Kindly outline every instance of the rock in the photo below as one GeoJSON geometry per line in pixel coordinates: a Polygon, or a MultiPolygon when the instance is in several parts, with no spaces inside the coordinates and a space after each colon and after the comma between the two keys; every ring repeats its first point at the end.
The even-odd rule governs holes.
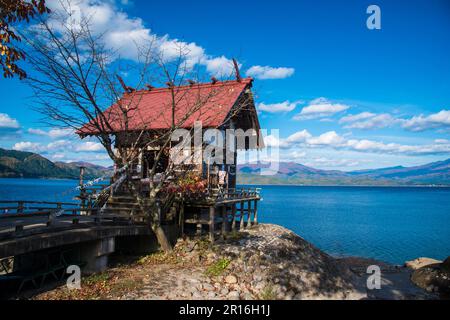
{"type": "Polygon", "coordinates": [[[205,283],[204,285],[203,283],[203,289],[207,291],[213,291],[215,290],[214,286],[210,285],[212,284],[205,283]]]}
{"type": "Polygon", "coordinates": [[[405,266],[413,270],[416,270],[429,265],[441,263],[442,261],[437,260],[435,259],[423,257],[410,261],[405,262],[405,266]]]}
{"type": "Polygon", "coordinates": [[[214,292],[209,292],[208,294],[208,298],[211,298],[209,299],[214,298],[216,297],[216,293],[214,292]]]}
{"type": "Polygon", "coordinates": [[[227,288],[223,288],[222,290],[221,288],[220,294],[225,296],[228,295],[229,291],[227,288]]]}
{"type": "Polygon", "coordinates": [[[446,272],[446,273],[450,273],[450,256],[448,257],[447,257],[444,261],[441,266],[442,270],[446,272]]]}
{"type": "Polygon", "coordinates": [[[233,291],[229,292],[227,296],[229,298],[227,299],[234,300],[239,300],[240,298],[240,293],[237,291],[233,291]]]}
{"type": "Polygon", "coordinates": [[[435,264],[426,266],[414,271],[411,277],[411,281],[419,287],[428,291],[431,292],[450,293],[450,274],[446,272],[443,268],[443,264],[435,264]]]}
{"type": "Polygon", "coordinates": [[[225,277],[225,282],[229,284],[236,284],[238,281],[237,277],[233,275],[229,275],[225,277]]]}

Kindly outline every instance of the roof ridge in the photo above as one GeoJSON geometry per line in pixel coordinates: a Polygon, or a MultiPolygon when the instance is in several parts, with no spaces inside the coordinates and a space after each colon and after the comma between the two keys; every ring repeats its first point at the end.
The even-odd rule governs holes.
{"type": "MultiPolygon", "coordinates": [[[[229,86],[235,84],[250,84],[253,82],[253,78],[249,77],[245,78],[242,78],[241,81],[233,80],[219,81],[215,83],[209,82],[201,83],[197,83],[192,85],[188,84],[186,85],[176,86],[177,89],[184,90],[191,88],[197,88],[201,87],[202,88],[219,87],[220,85],[229,86]]],[[[156,88],[152,88],[151,90],[143,89],[137,90],[131,93],[127,92],[124,93],[123,96],[131,95],[135,93],[146,93],[148,94],[153,93],[157,93],[170,90],[169,89],[169,87],[160,87],[156,88]]]]}

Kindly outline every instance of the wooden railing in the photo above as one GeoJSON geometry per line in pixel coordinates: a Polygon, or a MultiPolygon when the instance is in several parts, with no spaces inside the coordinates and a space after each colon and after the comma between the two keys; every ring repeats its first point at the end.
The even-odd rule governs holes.
{"type": "Polygon", "coordinates": [[[90,215],[94,213],[97,209],[90,208],[84,207],[80,207],[80,203],[60,202],[37,201],[23,200],[0,200],[0,218],[22,215],[48,215],[53,213],[57,213],[65,215],[90,215]]]}
{"type": "Polygon", "coordinates": [[[252,198],[259,198],[260,194],[261,188],[230,188],[228,189],[213,189],[212,192],[212,196],[217,198],[217,200],[238,200],[252,198]]]}

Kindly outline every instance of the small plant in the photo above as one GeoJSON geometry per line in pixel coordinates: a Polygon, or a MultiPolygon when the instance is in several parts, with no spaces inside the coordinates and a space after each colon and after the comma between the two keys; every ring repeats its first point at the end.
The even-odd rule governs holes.
{"type": "Polygon", "coordinates": [[[232,260],[225,258],[221,258],[223,259],[220,259],[212,265],[208,267],[205,273],[209,276],[217,276],[221,275],[226,268],[230,265],[231,261],[232,260]]]}
{"type": "Polygon", "coordinates": [[[276,295],[274,291],[272,286],[271,285],[267,285],[262,291],[260,295],[260,299],[263,300],[276,300],[276,295]]]}

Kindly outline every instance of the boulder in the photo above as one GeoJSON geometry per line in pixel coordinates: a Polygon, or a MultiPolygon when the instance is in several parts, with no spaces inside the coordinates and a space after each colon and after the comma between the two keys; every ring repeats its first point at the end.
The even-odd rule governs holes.
{"type": "Polygon", "coordinates": [[[424,289],[429,292],[450,293],[450,272],[446,271],[446,267],[443,262],[440,264],[434,264],[428,265],[414,271],[411,277],[411,281],[419,287],[424,289]]]}
{"type": "Polygon", "coordinates": [[[229,284],[236,284],[238,281],[236,276],[232,275],[229,275],[225,277],[225,282],[229,284]]]}
{"type": "Polygon", "coordinates": [[[450,256],[448,257],[444,260],[444,261],[441,266],[442,270],[448,273],[450,273],[450,256]]]}

